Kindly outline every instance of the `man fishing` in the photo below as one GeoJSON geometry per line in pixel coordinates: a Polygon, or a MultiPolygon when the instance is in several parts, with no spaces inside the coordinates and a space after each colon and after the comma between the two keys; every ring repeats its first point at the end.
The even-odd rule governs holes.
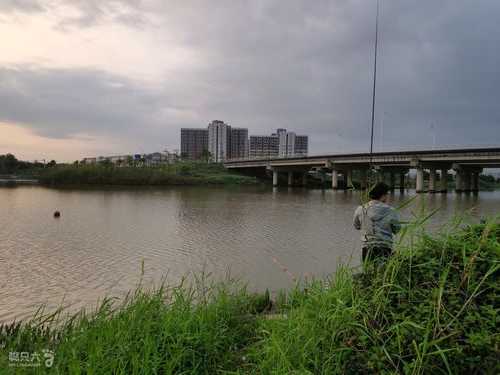
{"type": "Polygon", "coordinates": [[[379,182],[369,192],[370,201],[366,204],[358,207],[355,211],[353,224],[355,229],[359,230],[363,230],[362,241],[363,241],[362,256],[363,261],[383,260],[391,255],[393,251],[393,237],[401,228],[399,216],[396,210],[386,203],[388,198],[389,186],[383,182],[379,182]]]}

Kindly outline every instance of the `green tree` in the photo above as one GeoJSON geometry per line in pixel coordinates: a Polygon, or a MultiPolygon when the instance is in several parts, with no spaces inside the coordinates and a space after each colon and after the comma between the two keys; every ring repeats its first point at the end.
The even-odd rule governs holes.
{"type": "Polygon", "coordinates": [[[9,153],[5,155],[0,155],[0,172],[3,173],[12,173],[17,170],[19,166],[19,162],[13,154],[9,153]]]}
{"type": "Polygon", "coordinates": [[[201,159],[206,162],[208,163],[212,158],[212,154],[206,149],[203,149],[202,153],[201,154],[201,159]]]}

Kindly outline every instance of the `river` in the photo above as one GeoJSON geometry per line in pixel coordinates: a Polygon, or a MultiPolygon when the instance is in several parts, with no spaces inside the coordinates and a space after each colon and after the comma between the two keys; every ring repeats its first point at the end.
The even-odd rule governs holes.
{"type": "MultiPolygon", "coordinates": [[[[143,283],[160,282],[164,276],[168,282],[177,283],[183,276],[205,272],[218,279],[231,275],[247,283],[252,290],[270,289],[274,291],[293,285],[293,278],[323,277],[334,271],[339,263],[359,264],[360,250],[359,233],[352,228],[352,214],[360,199],[358,192],[287,189],[273,190],[267,187],[249,187],[219,188],[189,187],[142,189],[51,189],[39,186],[22,186],[14,188],[0,188],[0,322],[28,318],[42,303],[50,310],[63,305],[70,311],[91,306],[105,296],[121,296],[138,285],[142,277],[143,283]],[[62,211],[59,220],[52,217],[55,210],[62,211]]],[[[422,195],[401,213],[404,219],[410,219],[424,201],[428,210],[440,208],[429,224],[434,229],[455,215],[471,211],[472,219],[500,213],[500,192],[481,192],[479,196],[450,194],[422,195]]],[[[414,193],[403,194],[395,193],[391,198],[392,203],[398,205],[414,193]]]]}

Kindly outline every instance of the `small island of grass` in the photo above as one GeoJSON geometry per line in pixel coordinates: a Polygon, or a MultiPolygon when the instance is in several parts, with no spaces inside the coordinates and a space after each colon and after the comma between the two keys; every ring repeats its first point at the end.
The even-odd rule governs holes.
{"type": "Polygon", "coordinates": [[[227,170],[220,164],[197,162],[179,162],[172,164],[168,164],[152,167],[118,166],[101,164],[91,165],[58,165],[54,167],[40,170],[38,179],[41,184],[54,186],[73,185],[120,185],[124,186],[135,185],[151,186],[170,185],[251,185],[259,183],[256,178],[235,173],[227,170]]]}

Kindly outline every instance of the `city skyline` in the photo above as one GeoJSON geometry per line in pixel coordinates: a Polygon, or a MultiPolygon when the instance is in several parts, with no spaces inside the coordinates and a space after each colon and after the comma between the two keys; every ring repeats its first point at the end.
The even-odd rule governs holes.
{"type": "MultiPolygon", "coordinates": [[[[298,133],[311,135],[310,153],[363,152],[369,149],[375,1],[293,1],[285,6],[277,1],[250,3],[221,2],[215,5],[206,3],[116,0],[112,2],[48,0],[8,1],[0,3],[0,36],[3,48],[0,60],[0,154],[10,152],[25,160],[38,159],[72,161],[91,155],[120,154],[177,148],[180,128],[199,127],[208,118],[225,118],[243,128],[254,129],[254,134],[262,134],[283,124],[298,133]]],[[[389,0],[381,2],[377,97],[375,116],[375,150],[480,147],[499,144],[500,109],[497,104],[500,93],[499,77],[496,73],[500,58],[496,37],[500,32],[496,16],[500,11],[500,2],[484,0],[472,3],[464,0],[445,0],[438,6],[431,0],[407,2],[389,0]]]]}
{"type": "Polygon", "coordinates": [[[214,120],[210,122],[206,128],[182,128],[180,132],[180,156],[185,159],[192,160],[198,160],[205,159],[217,162],[221,162],[232,159],[243,159],[248,158],[271,157],[304,156],[308,154],[309,137],[306,135],[298,135],[294,132],[283,128],[278,128],[276,132],[269,135],[255,135],[249,134],[249,128],[234,127],[221,120],[214,120]]]}

